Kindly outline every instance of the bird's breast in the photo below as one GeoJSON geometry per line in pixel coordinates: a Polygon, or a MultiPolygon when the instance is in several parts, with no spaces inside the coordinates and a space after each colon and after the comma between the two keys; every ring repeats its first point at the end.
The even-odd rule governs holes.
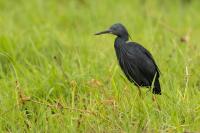
{"type": "Polygon", "coordinates": [[[122,48],[120,44],[116,44],[114,45],[116,54],[118,61],[120,61],[123,55],[122,50],[122,48]]]}

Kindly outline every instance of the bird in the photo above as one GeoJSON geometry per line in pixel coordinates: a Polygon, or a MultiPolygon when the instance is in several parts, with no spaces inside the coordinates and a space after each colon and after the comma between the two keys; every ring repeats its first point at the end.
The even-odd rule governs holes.
{"type": "Polygon", "coordinates": [[[120,23],[116,23],[106,30],[96,33],[94,34],[97,35],[108,34],[112,34],[116,36],[114,43],[115,52],[117,57],[118,62],[122,70],[129,81],[135,85],[136,85],[139,91],[139,95],[141,95],[141,92],[140,87],[141,87],[151,88],[152,85],[152,93],[154,94],[161,95],[161,88],[159,80],[160,75],[160,71],[151,53],[139,43],[133,41],[129,41],[130,37],[130,35],[124,25],[120,23]]]}

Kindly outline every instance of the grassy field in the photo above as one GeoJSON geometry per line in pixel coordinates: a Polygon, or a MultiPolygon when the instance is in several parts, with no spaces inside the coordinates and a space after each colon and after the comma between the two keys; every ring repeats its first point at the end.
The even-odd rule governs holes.
{"type": "Polygon", "coordinates": [[[55,132],[118,132],[122,133],[135,132],[153,133],[158,132],[200,132],[200,29],[200,0],[194,0],[126,0],[122,1],[116,0],[103,0],[99,1],[91,0],[4,0],[0,0],[0,132],[7,132],[18,133],[25,132],[46,132],[50,133],[55,132]],[[136,87],[125,78],[117,63],[113,44],[115,37],[110,35],[104,36],[93,36],[94,33],[105,29],[117,22],[121,22],[127,27],[134,41],[139,42],[151,52],[155,59],[162,73],[160,78],[163,95],[156,97],[161,110],[152,100],[152,95],[146,88],[142,89],[143,99],[139,97],[136,87]]]}

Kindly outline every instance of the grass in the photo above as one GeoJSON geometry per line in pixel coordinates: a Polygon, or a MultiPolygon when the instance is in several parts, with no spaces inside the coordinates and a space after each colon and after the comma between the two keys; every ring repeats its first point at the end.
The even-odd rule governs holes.
{"type": "Polygon", "coordinates": [[[200,25],[200,19],[199,14],[200,2],[197,0],[165,0],[161,1],[157,0],[143,0],[139,1],[125,0],[124,1],[108,0],[97,1],[91,0],[50,0],[46,1],[42,0],[8,0],[10,1],[0,0],[0,116],[0,131],[3,132],[147,132],[196,132],[200,131],[200,77],[199,73],[200,59],[199,31],[200,25]],[[131,34],[133,40],[139,42],[152,53],[160,69],[162,74],[160,79],[162,88],[163,95],[156,97],[161,110],[158,110],[156,104],[152,102],[152,95],[146,88],[142,89],[143,99],[139,98],[136,87],[127,81],[120,69],[116,60],[113,44],[114,36],[103,36],[99,37],[93,36],[93,33],[102,30],[119,21],[125,25],[131,34]],[[185,41],[180,42],[181,36],[185,41]]]}

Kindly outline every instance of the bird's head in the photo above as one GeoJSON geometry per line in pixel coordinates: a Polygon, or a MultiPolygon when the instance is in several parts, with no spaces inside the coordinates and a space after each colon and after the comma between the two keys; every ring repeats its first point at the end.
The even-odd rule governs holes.
{"type": "Polygon", "coordinates": [[[115,23],[117,24],[114,24],[108,29],[104,31],[96,33],[95,35],[107,34],[109,34],[107,33],[112,34],[125,39],[128,40],[129,36],[128,32],[124,26],[120,23],[115,23]]]}

